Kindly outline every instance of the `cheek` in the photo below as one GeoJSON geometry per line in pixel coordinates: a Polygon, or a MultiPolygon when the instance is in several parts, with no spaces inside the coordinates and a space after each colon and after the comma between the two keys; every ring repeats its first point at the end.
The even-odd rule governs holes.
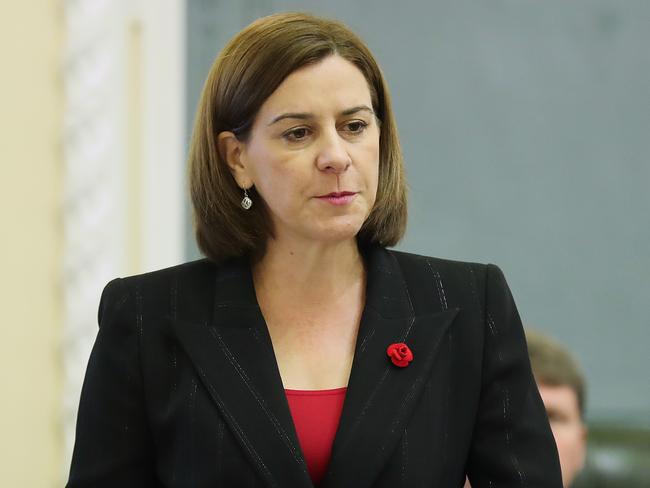
{"type": "Polygon", "coordinates": [[[291,165],[285,162],[267,161],[256,170],[255,177],[257,191],[271,208],[278,210],[285,208],[297,203],[300,199],[295,197],[302,196],[304,189],[305,175],[291,165]]]}
{"type": "Polygon", "coordinates": [[[580,430],[572,425],[562,425],[560,426],[553,426],[553,432],[560,455],[560,456],[566,460],[571,459],[578,456],[581,451],[581,447],[583,443],[580,430]]]}
{"type": "Polygon", "coordinates": [[[564,442],[573,450],[577,452],[583,444],[583,439],[580,428],[576,426],[572,426],[565,434],[565,438],[564,442]]]}
{"type": "Polygon", "coordinates": [[[282,166],[277,159],[277,152],[268,144],[262,142],[254,141],[248,146],[246,156],[246,167],[256,187],[257,192],[264,197],[268,196],[283,180],[282,173],[282,166]]]}
{"type": "Polygon", "coordinates": [[[370,192],[371,200],[370,202],[372,207],[376,201],[378,186],[379,173],[378,166],[376,163],[373,169],[372,178],[370,182],[371,187],[370,192]]]}
{"type": "Polygon", "coordinates": [[[379,151],[378,144],[368,144],[361,152],[358,159],[362,165],[360,170],[367,186],[368,197],[372,196],[373,202],[377,191],[379,175],[379,151]]]}
{"type": "Polygon", "coordinates": [[[552,425],[552,432],[557,446],[559,450],[563,450],[566,447],[567,441],[564,429],[562,426],[552,425]]]}

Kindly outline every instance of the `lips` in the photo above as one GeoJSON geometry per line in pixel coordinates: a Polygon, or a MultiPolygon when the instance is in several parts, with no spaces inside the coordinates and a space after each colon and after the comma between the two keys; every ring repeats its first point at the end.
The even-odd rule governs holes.
{"type": "Polygon", "coordinates": [[[317,197],[320,201],[326,202],[332,205],[339,206],[343,206],[348,204],[356,198],[357,192],[343,191],[345,192],[334,192],[324,195],[317,197]]]}
{"type": "Polygon", "coordinates": [[[343,191],[345,192],[334,192],[324,195],[319,196],[319,198],[339,198],[347,196],[355,195],[357,193],[355,192],[343,191]]]}

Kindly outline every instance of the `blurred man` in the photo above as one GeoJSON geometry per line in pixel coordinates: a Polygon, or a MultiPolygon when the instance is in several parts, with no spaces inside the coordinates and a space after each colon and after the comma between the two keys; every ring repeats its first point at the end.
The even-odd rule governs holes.
{"type": "Polygon", "coordinates": [[[585,382],[579,367],[566,348],[556,341],[529,329],[526,334],[531,365],[550,423],[557,445],[561,467],[564,488],[570,487],[574,479],[584,466],[586,451],[587,430],[584,421],[585,399],[585,382]]]}
{"type": "MultiPolygon", "coordinates": [[[[585,463],[587,430],[584,421],[585,397],[585,382],[579,367],[566,348],[556,341],[532,330],[527,330],[526,335],[529,355],[533,372],[545,407],[557,446],[560,460],[564,488],[569,488],[585,463]]],[[[466,481],[465,488],[470,488],[470,484],[466,481]]]]}

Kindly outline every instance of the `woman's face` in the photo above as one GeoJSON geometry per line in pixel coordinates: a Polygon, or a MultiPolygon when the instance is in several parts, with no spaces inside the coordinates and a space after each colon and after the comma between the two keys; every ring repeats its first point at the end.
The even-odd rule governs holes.
{"type": "Polygon", "coordinates": [[[354,238],[369,214],[375,202],[378,180],[379,148],[379,128],[372,109],[371,96],[366,80],[358,67],[334,54],[316,64],[299,69],[286,78],[265,102],[257,115],[246,143],[231,142],[228,152],[228,160],[238,184],[245,189],[253,184],[269,209],[276,238],[292,238],[331,242],[354,238]]]}

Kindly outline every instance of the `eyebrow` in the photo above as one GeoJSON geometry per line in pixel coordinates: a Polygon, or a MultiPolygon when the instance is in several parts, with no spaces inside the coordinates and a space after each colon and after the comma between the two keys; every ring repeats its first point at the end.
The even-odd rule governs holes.
{"type": "MultiPolygon", "coordinates": [[[[272,125],[281,120],[286,119],[297,119],[304,120],[311,119],[315,118],[315,115],[311,113],[300,113],[295,112],[291,113],[285,113],[278,116],[273,119],[268,125],[268,126],[272,125]]],[[[345,116],[354,114],[361,111],[366,111],[374,116],[374,111],[366,105],[360,105],[345,110],[340,112],[339,116],[345,116]]]]}
{"type": "Polygon", "coordinates": [[[567,414],[561,410],[553,406],[546,408],[547,417],[556,416],[564,420],[568,418],[567,414]]]}

